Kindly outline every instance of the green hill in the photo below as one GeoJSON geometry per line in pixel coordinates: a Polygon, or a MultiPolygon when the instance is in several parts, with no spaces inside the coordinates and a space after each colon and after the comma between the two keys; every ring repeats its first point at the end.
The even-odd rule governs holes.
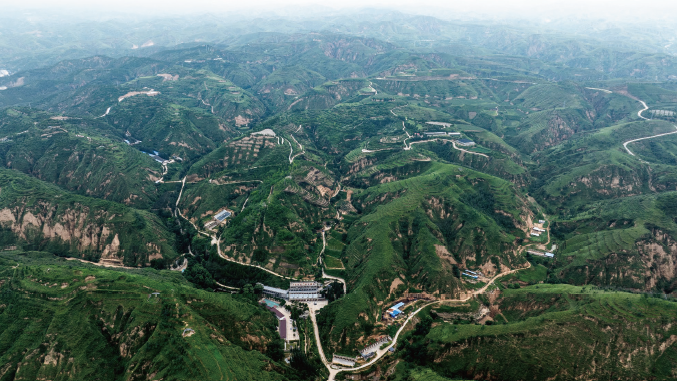
{"type": "Polygon", "coordinates": [[[445,164],[434,164],[417,176],[374,186],[359,194],[352,203],[360,214],[347,231],[347,246],[342,260],[345,265],[350,292],[347,296],[323,309],[318,318],[326,351],[358,347],[361,333],[350,328],[357,322],[362,326],[373,325],[378,321],[376,312],[404,291],[396,286],[403,283],[410,290],[425,290],[430,293],[455,295],[471,286],[460,279],[454,268],[479,268],[489,275],[499,273],[502,269],[519,267],[524,264],[524,259],[516,253],[516,241],[524,236],[525,210],[524,201],[517,197],[511,183],[461,167],[445,164]]]}
{"type": "Polygon", "coordinates": [[[0,164],[11,169],[15,169],[79,194],[101,198],[137,207],[149,208],[157,198],[155,183],[162,175],[161,166],[149,156],[123,142],[126,137],[99,120],[72,118],[64,118],[38,111],[19,108],[3,110],[0,120],[0,127],[8,140],[0,144],[0,164]]]}
{"type": "Polygon", "coordinates": [[[480,377],[491,380],[520,380],[567,379],[571,378],[670,379],[677,359],[674,344],[674,328],[670,322],[677,312],[674,302],[628,293],[607,292],[591,287],[584,288],[561,285],[555,286],[538,285],[515,290],[506,290],[496,299],[485,303],[491,307],[494,324],[490,326],[467,324],[436,323],[430,330],[434,315],[424,316],[423,320],[399,347],[402,357],[412,364],[424,364],[440,375],[448,377],[480,377]]]}
{"type": "Polygon", "coordinates": [[[108,380],[162,378],[168,380],[204,379],[297,380],[299,375],[282,361],[281,343],[277,331],[277,322],[273,314],[244,296],[212,293],[193,288],[177,273],[146,271],[125,271],[96,268],[62,260],[53,260],[41,253],[5,253],[0,255],[0,355],[3,365],[1,374],[6,377],[34,379],[47,378],[58,380],[108,380]]]}
{"type": "Polygon", "coordinates": [[[23,247],[28,250],[49,251],[61,256],[67,256],[94,261],[100,260],[119,265],[134,266],[148,266],[153,259],[172,259],[177,256],[174,246],[174,237],[156,215],[145,211],[131,208],[122,204],[73,194],[34,178],[12,170],[0,169],[1,188],[0,195],[0,223],[2,235],[2,245],[23,247]]]}

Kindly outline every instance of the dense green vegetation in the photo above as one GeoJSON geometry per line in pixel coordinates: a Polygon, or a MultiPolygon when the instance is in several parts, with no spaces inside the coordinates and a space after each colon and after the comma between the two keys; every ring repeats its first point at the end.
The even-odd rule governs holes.
{"type": "Polygon", "coordinates": [[[300,375],[271,351],[278,341],[276,318],[244,295],[216,294],[192,288],[179,274],[152,270],[112,270],[52,259],[52,254],[32,253],[7,253],[0,255],[0,350],[3,365],[1,377],[35,379],[43,377],[54,379],[102,380],[145,379],[152,377],[174,380],[228,378],[259,380],[299,379],[300,375]]]}
{"type": "MultiPolygon", "coordinates": [[[[552,286],[541,285],[512,290],[507,290],[491,304],[508,320],[498,319],[493,326],[440,324],[431,329],[419,323],[404,342],[403,356],[409,363],[431,366],[439,375],[447,377],[481,377],[485,379],[518,380],[569,379],[574,377],[636,379],[669,379],[673,377],[676,355],[673,343],[674,328],[671,322],[677,313],[677,303],[645,295],[601,291],[592,287],[552,286]]],[[[422,322],[428,321],[432,323],[430,316],[424,316],[422,322]]],[[[422,372],[414,368],[411,372],[422,372]]]]}
{"type": "Polygon", "coordinates": [[[301,22],[253,23],[233,19],[230,27],[201,23],[195,30],[168,28],[149,45],[148,26],[138,26],[101,44],[79,44],[83,31],[78,27],[51,48],[37,43],[31,32],[19,34],[0,22],[0,63],[12,71],[0,79],[0,251],[0,359],[0,379],[319,379],[326,375],[316,348],[322,344],[325,354],[353,354],[380,335],[395,333],[399,325],[383,319],[383,311],[409,293],[452,299],[481,288],[488,280],[471,281],[462,270],[481,271],[489,278],[511,269],[524,269],[503,278],[486,293],[461,304],[452,302],[427,308],[405,332],[380,374],[388,380],[515,379],[668,379],[674,375],[673,301],[641,296],[644,291],[666,296],[677,291],[677,155],[676,132],[677,90],[673,75],[677,62],[667,51],[671,43],[643,30],[626,40],[596,33],[564,37],[506,25],[468,25],[427,18],[385,14],[369,22],[370,10],[358,22],[330,19],[331,32],[301,22]],[[321,343],[314,343],[311,325],[294,305],[291,310],[303,335],[300,344],[284,353],[272,314],[255,304],[263,285],[287,288],[291,279],[322,279],[323,270],[346,281],[329,283],[324,293],[330,303],[317,314],[321,343]],[[532,223],[544,219],[548,233],[531,237],[532,223]],[[60,256],[120,267],[116,269],[95,268],[60,256]],[[555,252],[554,259],[525,253],[527,248],[555,252]],[[214,218],[222,211],[232,213],[221,222],[214,218]]]}

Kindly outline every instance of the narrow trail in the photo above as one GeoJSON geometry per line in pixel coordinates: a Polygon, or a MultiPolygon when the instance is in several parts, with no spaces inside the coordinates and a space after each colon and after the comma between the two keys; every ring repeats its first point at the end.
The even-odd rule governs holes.
{"type": "Polygon", "coordinates": [[[220,246],[220,241],[215,234],[210,236],[212,238],[212,242],[216,244],[217,248],[218,255],[223,259],[230,262],[250,267],[253,267],[264,271],[281,278],[291,280],[297,280],[296,278],[288,277],[280,274],[273,271],[260,266],[246,263],[242,262],[229,258],[222,253],[220,246]]]}
{"type": "Polygon", "coordinates": [[[189,219],[184,216],[181,211],[179,207],[179,204],[181,199],[182,193],[185,187],[186,180],[185,176],[182,181],[182,185],[180,193],[177,199],[177,200],[175,208],[175,217],[179,216],[185,220],[192,225],[194,229],[199,233],[197,234],[201,234],[207,237],[212,237],[211,235],[207,233],[202,231],[189,219]]]}
{"type": "Polygon", "coordinates": [[[586,89],[588,89],[600,91],[604,92],[608,94],[614,93],[612,91],[605,89],[589,87],[586,87],[586,89]]]}
{"type": "MultiPolygon", "coordinates": [[[[325,272],[325,267],[323,261],[321,261],[320,264],[322,267],[322,276],[323,278],[332,279],[337,281],[341,283],[343,286],[344,295],[347,294],[347,289],[345,280],[342,278],[329,275],[328,276],[325,272]]],[[[324,254],[326,247],[326,239],[325,230],[323,230],[322,233],[323,247],[319,257],[320,261],[324,254]]]]}
{"type": "Polygon", "coordinates": [[[182,193],[184,189],[187,176],[181,180],[182,185],[179,196],[178,197],[175,206],[175,216],[178,210],[178,206],[180,202],[182,195],[182,193]]]}
{"type": "Polygon", "coordinates": [[[161,164],[163,169],[163,172],[160,179],[155,182],[157,184],[164,183],[164,177],[168,172],[168,164],[174,163],[173,159],[169,162],[164,162],[161,164]]]}
{"type": "Polygon", "coordinates": [[[203,105],[207,106],[211,108],[211,113],[214,114],[215,114],[214,110],[214,106],[204,100],[205,99],[200,98],[200,99],[203,104],[203,105]]]}
{"type": "MultiPolygon", "coordinates": [[[[643,107],[643,109],[642,109],[637,112],[637,116],[642,119],[646,120],[650,120],[650,118],[647,118],[641,115],[645,111],[649,108],[645,102],[633,96],[626,91],[624,92],[619,92],[619,94],[621,94],[629,98],[637,101],[641,103],[643,107]]],[[[586,87],[586,89],[600,91],[604,92],[608,94],[612,94],[614,92],[613,91],[605,89],[589,87],[586,87]]]]}
{"type": "Polygon", "coordinates": [[[242,207],[241,212],[243,212],[248,201],[249,197],[250,196],[248,196],[244,203],[242,207]]]}
{"type": "MultiPolygon", "coordinates": [[[[404,131],[407,136],[407,138],[403,140],[404,146],[404,150],[410,150],[411,148],[411,144],[407,145],[407,140],[412,138],[412,137],[406,130],[405,125],[403,120],[402,122],[402,126],[403,126],[402,130],[404,131]]],[[[391,111],[392,113],[392,110],[391,111]]]]}
{"type": "Polygon", "coordinates": [[[175,268],[170,268],[171,271],[182,271],[186,269],[188,265],[188,261],[185,257],[183,263],[175,268]]]}
{"type": "MultiPolygon", "coordinates": [[[[210,238],[212,245],[216,245],[218,254],[220,257],[227,261],[250,267],[254,267],[267,272],[271,274],[282,278],[291,280],[295,280],[295,278],[288,277],[275,272],[260,266],[246,263],[242,262],[229,258],[222,253],[220,245],[220,239],[214,234],[210,234],[206,232],[202,231],[191,221],[184,216],[183,215],[180,210],[179,205],[185,186],[187,177],[184,177],[182,181],[181,180],[182,186],[180,192],[175,205],[175,217],[180,217],[189,222],[195,229],[198,233],[210,238]]],[[[244,211],[244,204],[242,209],[244,211]]],[[[192,255],[192,251],[190,254],[192,255]]],[[[245,203],[246,206],[246,200],[245,203]]]]}
{"type": "Polygon", "coordinates": [[[370,80],[369,83],[369,88],[374,91],[375,94],[373,95],[378,95],[378,94],[377,90],[373,87],[373,84],[370,80]]]}
{"type": "Polygon", "coordinates": [[[454,149],[467,153],[482,156],[488,158],[489,158],[489,156],[485,154],[474,152],[473,152],[463,149],[457,147],[454,141],[451,141],[454,149]]]}
{"type": "Polygon", "coordinates": [[[383,151],[391,150],[393,148],[385,148],[383,149],[372,150],[366,149],[362,149],[361,153],[373,153],[383,151]]]}
{"type": "Polygon", "coordinates": [[[433,139],[424,140],[420,141],[412,142],[407,146],[406,145],[406,138],[405,141],[405,146],[404,150],[410,150],[412,145],[414,144],[418,144],[439,141],[447,141],[452,143],[453,148],[459,151],[470,154],[490,158],[488,155],[476,152],[469,151],[461,148],[457,147],[455,142],[454,140],[446,139],[435,138],[433,139]]]}
{"type": "Polygon", "coordinates": [[[239,289],[235,287],[227,286],[215,281],[216,284],[221,287],[227,289],[234,290],[238,290],[239,292],[239,289]]]}
{"type": "Polygon", "coordinates": [[[637,156],[635,154],[628,149],[627,145],[630,143],[648,139],[650,139],[663,136],[675,134],[677,133],[677,125],[673,125],[676,129],[676,131],[665,133],[655,135],[636,139],[630,140],[623,143],[623,146],[628,153],[633,156],[637,156]]]}
{"type": "Polygon", "coordinates": [[[293,147],[288,138],[287,141],[289,143],[290,149],[289,160],[290,164],[293,164],[294,159],[299,156],[305,154],[305,151],[303,151],[303,146],[300,144],[298,142],[292,134],[291,136],[292,138],[299,147],[301,151],[301,152],[295,155],[293,155],[293,147]]]}
{"type": "MultiPolygon", "coordinates": [[[[630,140],[623,143],[624,148],[631,156],[636,156],[633,152],[628,149],[627,145],[633,142],[669,135],[677,133],[677,131],[673,131],[675,132],[664,133],[646,137],[630,140]]],[[[652,120],[649,118],[647,118],[642,115],[643,112],[649,109],[648,105],[644,101],[637,98],[626,92],[621,94],[626,96],[641,103],[643,107],[642,109],[638,110],[637,115],[640,118],[644,120],[652,120]]],[[[606,89],[586,87],[588,89],[602,91],[609,94],[614,92],[606,89]]],[[[641,159],[639,160],[643,162],[648,164],[649,163],[641,159]]],[[[677,125],[674,125],[676,129],[677,129],[677,125]]]]}
{"type": "Polygon", "coordinates": [[[209,179],[209,183],[215,185],[229,185],[241,183],[247,183],[254,182],[263,183],[263,181],[259,180],[249,180],[233,181],[229,181],[222,183],[216,183],[212,182],[212,179],[209,179]]]}
{"type": "Polygon", "coordinates": [[[342,183],[338,182],[338,186],[337,191],[329,198],[331,199],[335,197],[340,193],[341,189],[341,184],[342,183]]]}
{"type": "Polygon", "coordinates": [[[290,147],[289,160],[290,164],[294,163],[293,162],[292,153],[293,155],[293,148],[291,144],[292,143],[288,141],[290,147]]]}
{"type": "Polygon", "coordinates": [[[319,334],[319,330],[316,319],[315,313],[315,309],[308,303],[309,311],[310,318],[313,325],[314,333],[320,358],[323,363],[329,371],[329,375],[328,380],[332,381],[336,378],[334,377],[341,371],[336,369],[332,368],[331,364],[328,362],[324,353],[319,334]]]}
{"type": "Polygon", "coordinates": [[[142,269],[142,267],[130,267],[122,265],[118,265],[114,264],[98,262],[93,262],[85,260],[78,258],[69,257],[65,257],[63,258],[69,261],[76,261],[101,267],[117,268],[130,269],[142,269]]]}

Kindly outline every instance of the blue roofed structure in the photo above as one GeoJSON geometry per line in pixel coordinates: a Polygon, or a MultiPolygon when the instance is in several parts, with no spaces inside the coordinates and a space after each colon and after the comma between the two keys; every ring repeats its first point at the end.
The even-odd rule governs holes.
{"type": "Polygon", "coordinates": [[[231,212],[224,210],[215,215],[214,218],[215,219],[220,222],[224,221],[227,218],[231,216],[231,212]]]}
{"type": "Polygon", "coordinates": [[[474,144],[476,143],[471,140],[464,138],[457,140],[457,143],[462,146],[471,146],[476,145],[474,144]]]}

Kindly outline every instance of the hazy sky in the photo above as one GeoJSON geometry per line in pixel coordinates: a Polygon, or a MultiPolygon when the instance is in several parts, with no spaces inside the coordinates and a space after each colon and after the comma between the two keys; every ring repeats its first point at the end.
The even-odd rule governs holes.
{"type": "Polygon", "coordinates": [[[4,9],[11,8],[19,9],[34,8],[56,8],[71,12],[76,9],[103,14],[108,12],[121,13],[141,13],[149,16],[153,14],[159,15],[195,13],[217,13],[225,11],[247,10],[284,12],[300,8],[333,8],[337,9],[371,7],[396,9],[408,12],[453,17],[454,13],[494,17],[534,16],[550,18],[578,16],[604,19],[621,17],[629,19],[650,18],[668,19],[673,18],[677,24],[677,1],[673,0],[554,0],[441,0],[270,0],[116,0],[2,0],[4,9]]]}

